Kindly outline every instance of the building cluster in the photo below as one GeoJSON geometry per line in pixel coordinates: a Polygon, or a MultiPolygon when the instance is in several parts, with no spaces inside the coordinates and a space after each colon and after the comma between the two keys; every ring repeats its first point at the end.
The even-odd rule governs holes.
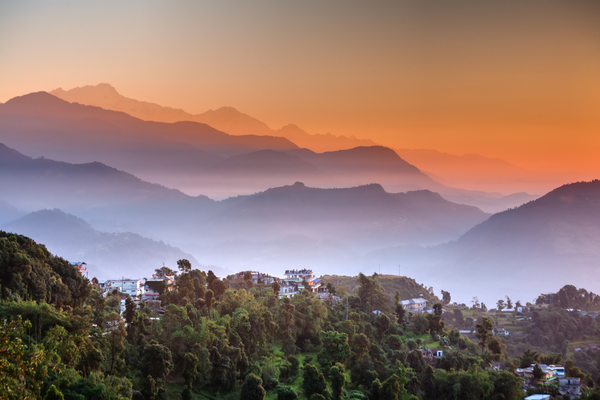
{"type": "Polygon", "coordinates": [[[321,279],[316,277],[313,271],[309,269],[294,269],[285,271],[284,278],[280,279],[280,286],[279,297],[291,297],[299,293],[303,290],[324,294],[325,290],[322,286],[321,279]]]}
{"type": "MultiPolygon", "coordinates": [[[[283,278],[274,277],[268,274],[257,271],[241,271],[232,276],[236,279],[247,279],[249,273],[254,284],[261,284],[270,285],[277,281],[280,286],[279,297],[290,297],[305,290],[317,293],[322,300],[326,299],[330,296],[323,285],[322,287],[321,279],[316,277],[313,271],[309,269],[294,269],[292,270],[286,270],[283,278]]],[[[152,275],[150,278],[138,279],[127,278],[98,280],[98,287],[106,294],[116,289],[119,292],[144,301],[158,300],[161,290],[169,291],[176,279],[176,276],[157,275],[152,275]]]]}
{"type": "MultiPolygon", "coordinates": [[[[562,396],[568,395],[575,398],[579,396],[581,392],[580,390],[581,384],[580,378],[570,377],[566,377],[565,368],[561,365],[552,365],[538,364],[542,372],[540,380],[548,384],[556,383],[562,396]]],[[[516,373],[525,379],[524,387],[525,389],[530,386],[535,381],[534,372],[535,364],[533,364],[529,367],[516,369],[516,373]]]]}

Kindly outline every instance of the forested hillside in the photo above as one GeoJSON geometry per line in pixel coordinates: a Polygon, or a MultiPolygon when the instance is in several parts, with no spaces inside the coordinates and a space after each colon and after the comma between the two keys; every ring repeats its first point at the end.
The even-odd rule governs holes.
{"type": "MultiPolygon", "coordinates": [[[[220,280],[214,273],[196,270],[188,260],[179,260],[176,267],[162,267],[156,274],[176,275],[174,284],[161,287],[160,301],[145,303],[115,291],[103,294],[94,278],[91,283],[66,261],[50,254],[44,247],[23,236],[0,232],[0,399],[310,399],[523,399],[522,379],[513,372],[518,365],[550,359],[538,351],[527,349],[512,360],[502,339],[492,335],[494,314],[483,310],[464,310],[480,314],[472,341],[453,328],[460,308],[448,304],[444,306],[452,314],[444,314],[437,298],[423,286],[407,278],[361,274],[357,277],[327,277],[329,300],[321,300],[315,293],[304,291],[290,298],[278,298],[278,285],[255,284],[236,274],[220,280]],[[397,300],[421,294],[432,302],[434,312],[428,315],[407,313],[397,300]],[[492,370],[491,361],[501,362],[503,371],[492,370]],[[349,291],[348,303],[338,298],[349,291]],[[442,349],[443,357],[435,357],[435,349],[442,349]],[[126,303],[121,315],[121,299],[126,303]]],[[[600,395],[592,389],[598,374],[596,359],[579,359],[582,367],[570,360],[565,363],[568,375],[581,377],[586,395],[600,395]]],[[[554,306],[539,306],[533,319],[534,329],[541,329],[547,311],[557,312],[554,306]]],[[[553,389],[542,381],[530,381],[529,393],[542,393],[553,389]]],[[[593,329],[583,332],[589,338],[599,330],[596,321],[590,318],[593,329]]]]}

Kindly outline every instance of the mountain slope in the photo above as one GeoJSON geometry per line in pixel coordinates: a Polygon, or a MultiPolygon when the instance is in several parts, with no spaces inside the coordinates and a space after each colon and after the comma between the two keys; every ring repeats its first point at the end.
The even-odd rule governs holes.
{"type": "Polygon", "coordinates": [[[196,174],[204,168],[230,156],[263,149],[286,150],[298,147],[285,138],[262,136],[232,136],[201,123],[189,122],[166,123],[143,121],[120,112],[110,111],[95,107],[69,103],[45,92],[39,92],[12,99],[0,106],[0,141],[11,147],[20,149],[30,154],[73,162],[84,162],[99,161],[134,173],[148,180],[166,183],[163,177],[167,171],[172,175],[185,174],[196,174]]]}
{"type": "Polygon", "coordinates": [[[397,194],[389,194],[379,184],[374,184],[344,189],[328,189],[310,188],[299,182],[293,185],[275,188],[246,197],[226,200],[219,204],[226,209],[219,215],[213,231],[214,237],[249,239],[260,233],[265,241],[288,235],[303,235],[322,240],[332,239],[342,243],[351,244],[357,248],[375,248],[397,243],[416,243],[427,244],[440,243],[453,237],[457,237],[471,227],[486,219],[488,215],[473,207],[450,203],[430,191],[420,191],[397,194]]]}
{"type": "Polygon", "coordinates": [[[1,226],[2,230],[25,235],[45,244],[49,251],[71,261],[85,261],[88,265],[88,271],[90,275],[108,278],[122,275],[131,278],[144,276],[154,269],[161,267],[163,263],[173,269],[176,264],[177,260],[184,258],[190,260],[195,267],[200,267],[198,263],[193,256],[178,249],[130,232],[112,233],[101,232],[96,230],[84,220],[56,209],[52,210],[43,210],[31,213],[15,221],[1,226]]]}
{"type": "Polygon", "coordinates": [[[508,294],[513,300],[532,301],[537,294],[554,291],[566,284],[572,284],[596,292],[600,292],[600,282],[597,277],[600,270],[600,180],[588,182],[581,182],[564,185],[537,199],[519,207],[496,214],[468,231],[456,241],[431,248],[420,249],[401,247],[391,248],[373,253],[368,257],[384,265],[396,265],[401,264],[411,271],[417,281],[427,275],[434,286],[454,292],[452,297],[466,301],[460,294],[467,292],[476,294],[489,305],[508,294]]]}
{"type": "Polygon", "coordinates": [[[546,175],[526,169],[497,158],[490,158],[475,154],[454,155],[430,149],[394,149],[399,156],[430,174],[436,180],[450,186],[473,190],[509,193],[519,192],[544,193],[565,181],[555,176],[546,175]]]}
{"type": "Polygon", "coordinates": [[[0,143],[0,186],[6,189],[2,194],[3,199],[12,204],[17,204],[24,209],[34,209],[54,206],[87,208],[149,202],[175,201],[189,198],[179,191],[143,181],[132,175],[97,162],[82,164],[73,164],[41,158],[36,159],[26,156],[0,143]]]}
{"type": "Polygon", "coordinates": [[[99,107],[109,110],[120,111],[144,120],[150,121],[167,122],[191,121],[203,123],[233,135],[245,135],[276,136],[286,138],[301,147],[309,148],[315,151],[328,151],[351,148],[359,146],[370,146],[376,144],[370,140],[357,139],[353,137],[326,135],[311,135],[294,125],[288,125],[278,130],[273,130],[264,123],[231,107],[222,107],[216,110],[210,110],[198,115],[189,114],[182,110],[168,107],[163,107],[157,104],[135,100],[121,95],[109,84],[102,83],[95,86],[87,86],[75,88],[67,91],[60,88],[49,93],[71,103],[75,102],[99,107]]]}

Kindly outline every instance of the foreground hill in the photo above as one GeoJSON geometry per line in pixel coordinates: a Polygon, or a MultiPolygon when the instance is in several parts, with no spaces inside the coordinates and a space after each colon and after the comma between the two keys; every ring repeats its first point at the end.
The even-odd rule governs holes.
{"type": "Polygon", "coordinates": [[[144,120],[172,123],[182,121],[191,121],[203,123],[233,135],[251,135],[283,137],[304,148],[309,148],[315,151],[330,151],[342,149],[347,149],[359,146],[369,146],[376,144],[369,140],[363,140],[352,137],[316,134],[312,135],[292,124],[287,125],[278,130],[271,129],[267,124],[239,111],[232,107],[222,107],[216,110],[209,110],[201,114],[196,115],[188,113],[180,109],[176,109],[125,97],[118,93],[115,88],[108,84],[99,84],[95,86],[78,87],[66,91],[60,88],[54,90],[49,93],[71,103],[77,103],[99,107],[109,110],[119,111],[144,120]]]}
{"type": "Polygon", "coordinates": [[[164,265],[174,267],[178,259],[188,259],[196,267],[200,268],[199,264],[192,255],[184,252],[177,248],[129,232],[115,233],[109,233],[98,231],[82,219],[56,209],[54,210],[43,210],[31,213],[8,224],[0,225],[0,229],[9,232],[25,235],[39,242],[45,243],[46,247],[54,254],[59,254],[72,261],[85,261],[88,265],[88,272],[90,277],[95,276],[107,278],[124,275],[130,278],[147,276],[149,272],[164,265]]]}

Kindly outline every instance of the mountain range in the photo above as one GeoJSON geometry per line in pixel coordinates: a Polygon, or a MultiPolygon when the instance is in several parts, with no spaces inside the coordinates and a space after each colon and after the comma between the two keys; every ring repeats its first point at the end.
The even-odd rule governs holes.
{"type": "Polygon", "coordinates": [[[300,148],[285,138],[262,136],[233,136],[201,123],[189,122],[166,123],[143,121],[123,113],[64,101],[45,92],[41,92],[15,98],[0,106],[0,137],[5,144],[34,155],[76,163],[99,162],[131,173],[147,181],[177,188],[187,193],[221,199],[241,194],[248,194],[300,180],[311,186],[324,188],[362,185],[377,182],[390,192],[425,189],[438,192],[447,199],[477,206],[488,212],[494,212],[520,204],[521,199],[505,198],[499,194],[462,190],[442,185],[399,157],[393,150],[381,146],[359,147],[351,149],[320,153],[300,148]]]}
{"type": "Polygon", "coordinates": [[[398,246],[380,250],[370,254],[368,258],[389,268],[396,268],[399,263],[405,272],[416,279],[427,277],[429,282],[440,289],[450,290],[456,294],[469,292],[484,298],[497,300],[507,295],[516,296],[523,301],[532,301],[534,293],[556,291],[565,284],[572,284],[596,292],[600,291],[600,283],[597,278],[600,266],[600,180],[588,182],[580,182],[564,185],[535,200],[516,208],[495,214],[463,235],[458,240],[430,248],[398,246]]]}
{"type": "Polygon", "coordinates": [[[502,161],[405,151],[406,158],[429,160],[428,167],[437,166],[432,172],[397,155],[403,151],[380,146],[360,146],[342,150],[315,152],[282,137],[253,135],[235,136],[198,121],[168,122],[145,121],[120,112],[70,102],[40,91],[0,104],[0,203],[0,224],[52,245],[69,244],[57,249],[71,257],[83,256],[103,273],[114,274],[127,269],[120,259],[153,271],[162,260],[187,256],[205,265],[216,265],[224,273],[250,269],[279,274],[283,268],[311,267],[324,273],[384,272],[397,271],[441,289],[453,291],[453,298],[465,301],[465,293],[476,293],[487,301],[510,294],[526,302],[539,292],[555,290],[568,282],[597,292],[595,277],[600,260],[600,183],[596,181],[564,185],[540,198],[522,192],[506,196],[499,193],[459,189],[435,180],[442,166],[435,161],[443,158],[458,171],[489,163],[489,171],[519,169],[502,161]],[[133,243],[129,251],[118,244],[133,243]],[[486,211],[502,211],[491,216],[486,211]]]}
{"type": "MultiPolygon", "coordinates": [[[[207,124],[229,134],[238,135],[250,134],[283,137],[302,148],[306,148],[318,153],[379,145],[370,140],[329,134],[309,134],[293,123],[276,130],[270,128],[263,122],[239,111],[232,107],[223,107],[196,115],[180,110],[128,98],[119,94],[115,88],[105,83],[94,86],[87,86],[64,90],[60,88],[49,93],[69,102],[100,107],[109,110],[120,111],[144,120],[166,122],[193,121],[207,124]]],[[[410,163],[417,166],[435,180],[448,186],[479,191],[511,193],[518,192],[542,193],[564,182],[563,178],[554,175],[548,176],[528,170],[496,158],[490,158],[475,154],[453,155],[430,149],[395,149],[399,156],[410,163]]]]}
{"type": "MultiPolygon", "coordinates": [[[[249,253],[265,251],[280,255],[271,259],[280,266],[299,245],[307,256],[330,252],[345,256],[367,252],[387,245],[408,244],[431,245],[454,239],[490,216],[477,208],[449,202],[436,193],[424,190],[393,194],[386,192],[380,184],[372,184],[350,188],[330,189],[311,188],[301,183],[271,189],[251,195],[237,196],[216,202],[204,196],[193,197],[176,190],[150,183],[100,163],[74,164],[41,158],[33,159],[3,145],[0,150],[0,185],[6,189],[0,196],[6,207],[14,205],[25,211],[34,211],[45,208],[58,208],[84,219],[97,229],[109,232],[132,232],[185,249],[204,264],[218,264],[219,254],[226,253],[228,264],[251,266],[255,257],[244,253],[240,247],[228,248],[233,243],[249,243],[249,253]]],[[[296,256],[298,263],[307,261],[301,254],[296,256]]]]}
{"type": "Polygon", "coordinates": [[[54,90],[49,93],[71,103],[77,103],[99,107],[109,110],[120,111],[143,120],[172,123],[182,121],[192,121],[206,124],[233,135],[251,135],[283,137],[304,148],[308,148],[318,152],[345,149],[361,146],[369,146],[377,144],[370,140],[358,139],[354,137],[338,136],[330,134],[310,134],[293,124],[289,124],[277,130],[271,129],[267,124],[239,111],[232,107],[223,107],[196,115],[188,113],[180,109],[176,109],[125,97],[118,93],[116,89],[108,84],[102,83],[95,86],[87,86],[74,88],[66,91],[60,88],[54,90]]]}

